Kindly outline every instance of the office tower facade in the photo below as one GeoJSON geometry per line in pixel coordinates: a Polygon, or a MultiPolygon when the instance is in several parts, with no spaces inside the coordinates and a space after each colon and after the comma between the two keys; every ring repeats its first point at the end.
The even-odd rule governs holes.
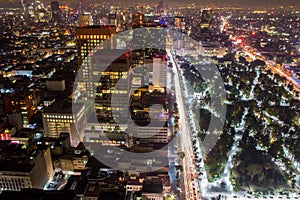
{"type": "Polygon", "coordinates": [[[145,17],[144,14],[138,13],[134,13],[136,14],[132,14],[132,28],[141,27],[143,26],[145,17]]]}
{"type": "Polygon", "coordinates": [[[31,0],[25,0],[27,1],[23,1],[24,8],[26,20],[29,21],[35,21],[37,18],[37,9],[36,2],[31,0]]]}
{"type": "Polygon", "coordinates": [[[156,87],[166,87],[166,83],[167,69],[167,62],[165,58],[166,57],[161,57],[163,58],[153,58],[153,85],[156,87]]]}
{"type": "Polygon", "coordinates": [[[201,28],[211,27],[210,26],[212,25],[213,17],[213,10],[202,10],[201,19],[201,28]]]}
{"type": "Polygon", "coordinates": [[[57,22],[61,21],[60,20],[60,15],[59,2],[57,1],[52,1],[51,4],[51,20],[57,22]]]}
{"type": "Polygon", "coordinates": [[[101,52],[101,60],[104,58],[110,60],[115,60],[111,63],[110,63],[104,71],[93,70],[93,76],[100,77],[99,82],[96,83],[97,87],[95,95],[95,105],[94,109],[96,113],[99,122],[112,122],[113,119],[122,120],[118,123],[127,123],[127,117],[129,105],[129,97],[131,93],[131,89],[132,75],[131,69],[132,65],[131,61],[131,54],[129,53],[122,54],[123,50],[106,50],[103,52],[101,52]],[[116,52],[120,52],[121,56],[115,58],[114,55],[119,54],[116,52]]]}
{"type": "Polygon", "coordinates": [[[138,88],[145,85],[149,85],[150,83],[150,72],[152,69],[152,63],[148,60],[150,59],[146,59],[146,52],[144,51],[137,50],[132,52],[131,51],[132,62],[133,74],[132,83],[132,87],[134,88],[138,88]]]}
{"type": "MultiPolygon", "coordinates": [[[[78,87],[85,100],[92,98],[94,98],[94,89],[95,87],[93,79],[93,69],[90,55],[96,50],[93,50],[105,40],[111,38],[116,32],[116,26],[88,26],[86,27],[80,27],[76,29],[76,46],[78,54],[78,69],[81,68],[82,72],[79,76],[80,80],[78,87]]],[[[115,45],[112,40],[111,46],[113,47],[115,45]]]]}
{"type": "Polygon", "coordinates": [[[101,26],[81,27],[76,29],[76,34],[77,46],[80,70],[78,87],[81,95],[80,99],[93,101],[93,108],[97,117],[97,120],[101,122],[110,122],[117,115],[121,116],[121,112],[128,110],[129,95],[131,90],[131,74],[130,70],[131,66],[131,53],[123,53],[126,51],[116,49],[116,42],[111,38],[116,32],[116,26],[112,25],[108,26],[101,26]],[[108,49],[96,51],[95,48],[107,39],[105,44],[108,49]],[[108,59],[112,62],[105,63],[108,59]],[[116,84],[121,80],[122,84],[116,84]],[[116,110],[115,114],[112,113],[116,110]],[[119,55],[116,58],[115,55],[119,55]]]}
{"type": "Polygon", "coordinates": [[[180,29],[181,27],[182,17],[175,17],[174,20],[174,26],[176,29],[180,29]]]}
{"type": "Polygon", "coordinates": [[[42,115],[45,134],[46,136],[54,138],[59,138],[62,133],[69,133],[70,135],[71,145],[74,147],[78,145],[82,141],[84,129],[86,128],[86,120],[85,105],[80,103],[72,106],[72,104],[68,102],[55,102],[44,110],[42,115]]]}
{"type": "Polygon", "coordinates": [[[201,40],[205,40],[205,39],[210,37],[212,33],[213,16],[213,10],[202,10],[201,19],[200,27],[201,33],[201,40]]]}
{"type": "Polygon", "coordinates": [[[110,13],[109,16],[109,25],[113,25],[117,26],[117,14],[115,13],[110,13]]]}
{"type": "Polygon", "coordinates": [[[89,13],[83,13],[85,14],[80,14],[79,17],[79,27],[82,27],[89,26],[93,25],[92,15],[89,13]]]}
{"type": "Polygon", "coordinates": [[[23,127],[29,125],[32,116],[38,111],[37,108],[37,101],[35,93],[35,91],[21,91],[14,93],[6,95],[5,95],[3,99],[4,103],[5,112],[9,114],[16,113],[21,113],[23,127]]]}

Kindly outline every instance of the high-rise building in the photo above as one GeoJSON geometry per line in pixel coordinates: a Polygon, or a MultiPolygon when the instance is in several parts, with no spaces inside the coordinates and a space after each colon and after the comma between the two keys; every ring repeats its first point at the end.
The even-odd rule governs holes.
{"type": "Polygon", "coordinates": [[[98,71],[97,69],[93,71],[93,75],[100,78],[99,82],[96,83],[97,87],[95,95],[95,106],[94,108],[99,122],[111,122],[115,118],[122,120],[122,124],[127,122],[127,116],[122,115],[128,112],[129,104],[129,100],[131,92],[131,88],[132,76],[131,69],[132,65],[131,60],[131,53],[126,53],[122,55],[117,58],[114,58],[118,51],[123,52],[123,50],[118,50],[114,49],[112,50],[105,50],[105,52],[101,52],[101,59],[104,57],[109,60],[115,60],[103,71],[98,71]]]}
{"type": "Polygon", "coordinates": [[[211,25],[213,20],[213,10],[202,10],[201,19],[201,26],[202,26],[206,27],[211,25]]]}
{"type": "Polygon", "coordinates": [[[81,95],[80,99],[85,100],[94,100],[94,110],[99,121],[108,122],[112,120],[113,113],[114,109],[118,113],[122,113],[122,110],[128,109],[128,101],[131,88],[131,78],[130,74],[131,62],[131,53],[124,53],[124,50],[120,50],[116,49],[116,42],[112,39],[107,41],[108,49],[98,51],[94,49],[102,42],[107,39],[110,39],[116,32],[116,26],[112,25],[107,26],[96,26],[76,28],[76,34],[77,46],[80,69],[78,88],[81,95]],[[112,63],[100,63],[111,59],[112,63]],[[122,84],[117,84],[122,77],[122,84]],[[112,100],[114,94],[118,97],[112,100]],[[119,57],[113,57],[119,53],[120,51],[119,57]],[[107,67],[101,66],[109,64],[107,67]],[[97,56],[101,56],[99,58],[97,61],[97,56]],[[95,62],[96,64],[99,67],[95,67],[95,62]]]}
{"type": "Polygon", "coordinates": [[[24,0],[24,4],[25,14],[26,20],[31,21],[35,21],[37,18],[37,9],[36,2],[31,0],[26,0],[25,2],[24,0]]]}
{"type": "Polygon", "coordinates": [[[80,14],[79,17],[79,27],[89,26],[93,25],[92,15],[88,13],[84,13],[86,14],[80,14]]]}
{"type": "Polygon", "coordinates": [[[86,119],[85,108],[84,104],[79,103],[72,106],[72,104],[68,102],[62,102],[56,101],[51,105],[44,110],[42,115],[45,134],[47,137],[58,138],[60,137],[61,133],[69,133],[70,135],[71,145],[74,147],[78,145],[82,141],[84,130],[86,127],[86,119]]]}
{"type": "Polygon", "coordinates": [[[144,14],[138,13],[134,13],[136,14],[132,14],[132,27],[134,28],[143,26],[145,17],[144,14]]]}
{"type": "Polygon", "coordinates": [[[132,87],[134,88],[138,88],[145,85],[149,85],[150,83],[150,72],[152,68],[151,66],[152,64],[149,58],[147,61],[145,51],[136,50],[138,51],[133,51],[131,52],[132,62],[133,73],[132,82],[132,87]],[[146,62],[150,61],[149,62],[149,63],[146,62]]]}
{"type": "Polygon", "coordinates": [[[153,85],[156,87],[166,87],[166,83],[167,69],[167,62],[165,58],[163,57],[161,58],[153,58],[153,85]]]}
{"type": "Polygon", "coordinates": [[[114,25],[117,26],[117,17],[116,13],[110,13],[109,16],[109,23],[110,25],[114,25]]]}
{"type": "Polygon", "coordinates": [[[212,32],[213,16],[213,10],[202,10],[201,19],[201,24],[200,28],[201,32],[201,40],[204,40],[210,36],[211,36],[212,32]]]}
{"type": "Polygon", "coordinates": [[[182,17],[175,17],[174,20],[174,27],[178,29],[182,28],[181,27],[182,17]]]}
{"type": "Polygon", "coordinates": [[[158,11],[160,11],[164,9],[164,1],[162,0],[160,0],[158,6],[157,7],[158,11]]]}
{"type": "MultiPolygon", "coordinates": [[[[78,69],[81,68],[83,72],[80,77],[81,81],[79,86],[81,93],[86,99],[94,97],[94,90],[93,71],[90,54],[93,53],[95,48],[99,45],[105,40],[111,38],[116,32],[116,26],[88,26],[84,27],[80,27],[76,29],[76,46],[78,54],[78,69]]],[[[111,47],[115,46],[114,45],[112,40],[111,47]]]]}
{"type": "Polygon", "coordinates": [[[8,114],[17,113],[21,113],[22,120],[23,126],[27,126],[30,122],[32,116],[38,111],[37,108],[37,101],[35,93],[35,91],[21,91],[14,93],[5,95],[3,99],[4,103],[5,112],[8,114]]]}
{"type": "Polygon", "coordinates": [[[57,22],[61,21],[60,20],[60,15],[59,2],[57,1],[52,1],[51,4],[51,20],[57,22]]]}

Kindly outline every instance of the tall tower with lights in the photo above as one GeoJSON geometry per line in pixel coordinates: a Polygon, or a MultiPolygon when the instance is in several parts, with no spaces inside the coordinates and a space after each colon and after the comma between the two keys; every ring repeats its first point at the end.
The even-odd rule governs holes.
{"type": "Polygon", "coordinates": [[[57,22],[61,21],[60,20],[60,15],[59,2],[57,1],[52,1],[51,4],[51,20],[57,22]]]}
{"type": "Polygon", "coordinates": [[[104,122],[110,122],[112,119],[113,108],[119,111],[123,109],[128,109],[128,99],[130,92],[131,84],[131,79],[129,73],[131,65],[130,53],[124,54],[117,58],[111,57],[119,51],[116,48],[116,42],[112,38],[116,33],[116,26],[112,25],[103,25],[99,26],[92,26],[80,27],[76,29],[76,44],[78,55],[78,62],[80,70],[78,86],[77,86],[80,91],[81,99],[87,101],[91,100],[94,104],[94,110],[99,121],[104,122]],[[101,57],[99,58],[98,65],[101,65],[101,59],[115,60],[108,66],[100,66],[95,68],[93,63],[96,62],[92,59],[92,55],[98,53],[95,48],[105,40],[108,40],[105,45],[111,46],[103,51],[99,50],[101,53],[101,57]],[[125,77],[124,84],[116,88],[116,85],[119,80],[125,77]],[[113,94],[117,94],[118,98],[113,103],[112,98],[113,94]]]}
{"type": "MultiPolygon", "coordinates": [[[[86,98],[92,98],[94,97],[93,72],[90,53],[93,53],[95,48],[102,43],[105,39],[110,39],[112,35],[116,34],[116,26],[86,26],[84,27],[78,27],[76,30],[76,46],[78,54],[78,69],[81,68],[84,70],[81,79],[83,81],[81,86],[82,90],[82,94],[86,96],[86,98]]],[[[110,44],[113,45],[115,44],[110,44]]]]}

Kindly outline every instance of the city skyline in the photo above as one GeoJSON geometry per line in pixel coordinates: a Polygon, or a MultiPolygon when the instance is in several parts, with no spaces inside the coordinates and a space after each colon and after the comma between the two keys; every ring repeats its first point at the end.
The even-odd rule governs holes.
{"type": "MultiPolygon", "coordinates": [[[[299,1],[298,3],[297,0],[268,0],[262,1],[256,0],[252,1],[242,0],[218,0],[214,1],[208,0],[189,0],[181,1],[177,0],[173,1],[168,0],[163,2],[166,4],[170,4],[171,6],[178,5],[193,4],[197,6],[209,6],[214,7],[231,6],[245,8],[258,8],[263,9],[281,7],[279,6],[286,7],[292,6],[298,8],[300,7],[299,1]]],[[[0,7],[7,8],[11,7],[16,8],[29,3],[31,3],[34,1],[13,0],[5,1],[1,2],[0,7]]],[[[139,0],[133,2],[128,0],[115,0],[108,2],[100,2],[105,3],[117,4],[121,5],[125,3],[131,5],[144,5],[154,3],[148,0],[145,1],[139,0]]],[[[57,1],[65,6],[69,4],[76,7],[80,5],[83,1],[74,1],[70,2],[63,0],[57,1]]],[[[50,5],[50,1],[41,0],[43,1],[40,1],[46,5],[50,5]]],[[[93,0],[89,2],[94,4],[101,3],[93,0]]],[[[155,2],[158,6],[159,1],[155,2]]]]}
{"type": "Polygon", "coordinates": [[[167,1],[147,2],[131,2],[122,0],[108,3],[92,1],[87,2],[39,1],[23,2],[23,7],[5,6],[0,11],[0,199],[22,199],[107,200],[188,200],[300,199],[300,27],[300,11],[295,1],[285,1],[282,8],[279,1],[250,2],[230,0],[211,3],[204,1],[179,2],[172,0],[170,7],[167,1]],[[292,2],[296,7],[288,7],[292,2]]]}

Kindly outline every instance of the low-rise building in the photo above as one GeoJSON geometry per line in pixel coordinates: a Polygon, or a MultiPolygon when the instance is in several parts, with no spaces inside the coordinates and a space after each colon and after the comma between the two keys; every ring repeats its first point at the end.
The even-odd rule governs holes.
{"type": "Polygon", "coordinates": [[[162,183],[162,191],[165,195],[166,194],[171,192],[171,189],[170,178],[168,174],[162,174],[152,175],[144,173],[142,173],[137,176],[130,176],[128,182],[127,180],[126,189],[126,194],[143,190],[144,183],[155,182],[155,183],[159,182],[162,183]]]}
{"type": "Polygon", "coordinates": [[[85,167],[89,159],[90,155],[89,151],[85,149],[83,143],[80,143],[77,147],[72,150],[74,151],[67,152],[69,153],[63,155],[58,158],[59,164],[60,169],[64,171],[81,171],[85,170],[85,167]]]}

